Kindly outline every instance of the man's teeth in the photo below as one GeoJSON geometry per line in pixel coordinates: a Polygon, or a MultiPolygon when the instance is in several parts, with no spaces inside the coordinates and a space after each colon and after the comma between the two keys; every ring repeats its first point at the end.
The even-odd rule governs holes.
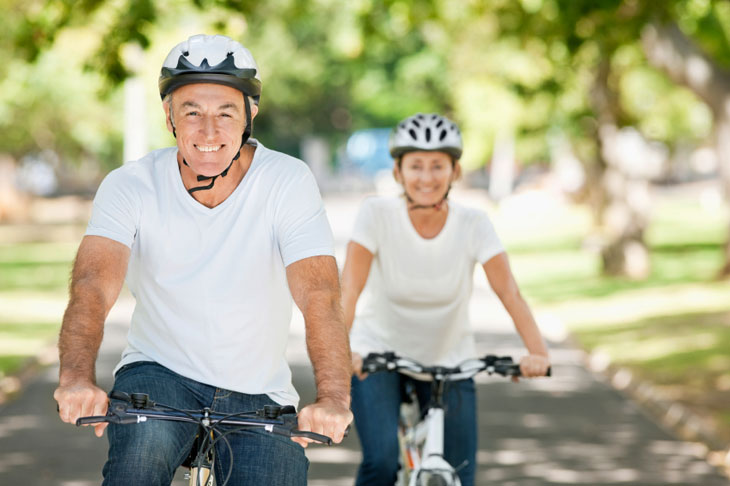
{"type": "Polygon", "coordinates": [[[211,146],[196,146],[197,149],[203,152],[214,152],[218,151],[221,147],[221,145],[211,146]]]}

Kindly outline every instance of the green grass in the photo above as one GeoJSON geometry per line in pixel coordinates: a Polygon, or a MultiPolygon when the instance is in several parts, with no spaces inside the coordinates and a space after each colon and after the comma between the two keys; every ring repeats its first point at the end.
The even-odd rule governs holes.
{"type": "Polygon", "coordinates": [[[12,323],[0,322],[0,377],[17,372],[29,358],[36,356],[52,342],[58,334],[60,322],[18,322],[12,323]]]}
{"type": "Polygon", "coordinates": [[[17,372],[31,356],[25,355],[0,355],[0,377],[17,372]]]}
{"type": "Polygon", "coordinates": [[[640,379],[653,383],[668,397],[688,406],[696,413],[714,422],[715,431],[726,440],[730,440],[730,413],[726,410],[730,399],[730,311],[663,315],[607,326],[583,326],[574,330],[577,338],[585,347],[607,353],[614,362],[631,369],[640,379]]]}
{"type": "Polygon", "coordinates": [[[694,197],[662,200],[656,207],[646,237],[650,252],[651,274],[643,281],[601,276],[601,258],[597,251],[586,248],[583,235],[591,233],[590,221],[575,208],[566,208],[564,214],[554,214],[555,224],[543,217],[538,225],[545,230],[544,237],[538,231],[508,232],[505,241],[514,270],[524,294],[538,311],[551,313],[561,318],[584,348],[607,354],[615,364],[627,367],[636,375],[655,384],[669,397],[685,404],[700,415],[711,420],[721,436],[730,441],[730,412],[726,411],[730,396],[730,281],[717,279],[718,273],[724,263],[724,247],[727,236],[727,209],[708,210],[699,205],[694,197]]]}
{"type": "Polygon", "coordinates": [[[79,243],[25,243],[23,244],[8,244],[0,245],[0,292],[19,290],[50,291],[66,291],[68,284],[72,261],[79,243]]]}
{"type": "Polygon", "coordinates": [[[49,243],[0,244],[0,377],[17,372],[25,362],[55,341],[60,327],[62,302],[66,297],[71,264],[79,243],[49,243]]]}

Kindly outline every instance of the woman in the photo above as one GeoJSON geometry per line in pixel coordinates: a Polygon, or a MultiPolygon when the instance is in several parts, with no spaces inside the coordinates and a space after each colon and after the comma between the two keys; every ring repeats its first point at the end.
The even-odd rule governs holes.
{"type": "MultiPolygon", "coordinates": [[[[452,366],[477,355],[468,320],[468,305],[472,289],[474,264],[481,265],[491,286],[508,312],[529,353],[519,364],[525,377],[544,376],[549,365],[547,349],[528,306],[519,291],[502,246],[486,214],[451,202],[447,198],[452,183],[459,177],[462,142],[458,127],[448,119],[435,114],[417,114],[400,122],[391,135],[390,151],[395,160],[394,177],[403,188],[403,198],[372,197],[365,200],[359,212],[348,248],[342,279],[345,320],[349,327],[353,355],[352,406],[363,452],[363,461],[358,472],[356,485],[392,485],[396,479],[398,464],[397,426],[403,383],[410,379],[394,373],[362,374],[362,357],[370,352],[393,351],[428,365],[452,366]],[[355,308],[366,282],[370,282],[371,300],[363,304],[360,315],[355,320],[355,308]]],[[[463,486],[473,485],[476,466],[477,435],[475,385],[470,379],[452,382],[446,393],[445,459],[457,469],[463,486]]],[[[429,383],[412,380],[420,401],[428,397],[429,383]]]]}

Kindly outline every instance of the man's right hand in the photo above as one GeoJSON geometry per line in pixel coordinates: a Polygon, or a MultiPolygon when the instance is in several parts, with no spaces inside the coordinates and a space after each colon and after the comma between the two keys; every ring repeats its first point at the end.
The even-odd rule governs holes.
{"type": "MultiPolygon", "coordinates": [[[[60,386],[55,390],[53,397],[57,401],[60,419],[65,422],[75,424],[77,419],[84,416],[101,416],[105,415],[108,407],[108,398],[104,390],[91,383],[73,383],[60,386]]],[[[108,423],[101,423],[94,426],[96,436],[101,437],[108,423]]]]}

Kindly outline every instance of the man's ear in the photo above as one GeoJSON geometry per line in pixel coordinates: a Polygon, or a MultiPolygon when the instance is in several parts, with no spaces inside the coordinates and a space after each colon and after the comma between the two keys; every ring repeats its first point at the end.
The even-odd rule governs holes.
{"type": "Polygon", "coordinates": [[[254,104],[251,100],[250,103],[251,118],[254,119],[258,112],[258,105],[254,104]]]}
{"type": "Polygon", "coordinates": [[[170,108],[171,100],[167,100],[162,102],[163,109],[165,113],[166,124],[167,128],[170,133],[173,133],[174,127],[173,129],[173,124],[171,118],[171,112],[170,108]]]}

